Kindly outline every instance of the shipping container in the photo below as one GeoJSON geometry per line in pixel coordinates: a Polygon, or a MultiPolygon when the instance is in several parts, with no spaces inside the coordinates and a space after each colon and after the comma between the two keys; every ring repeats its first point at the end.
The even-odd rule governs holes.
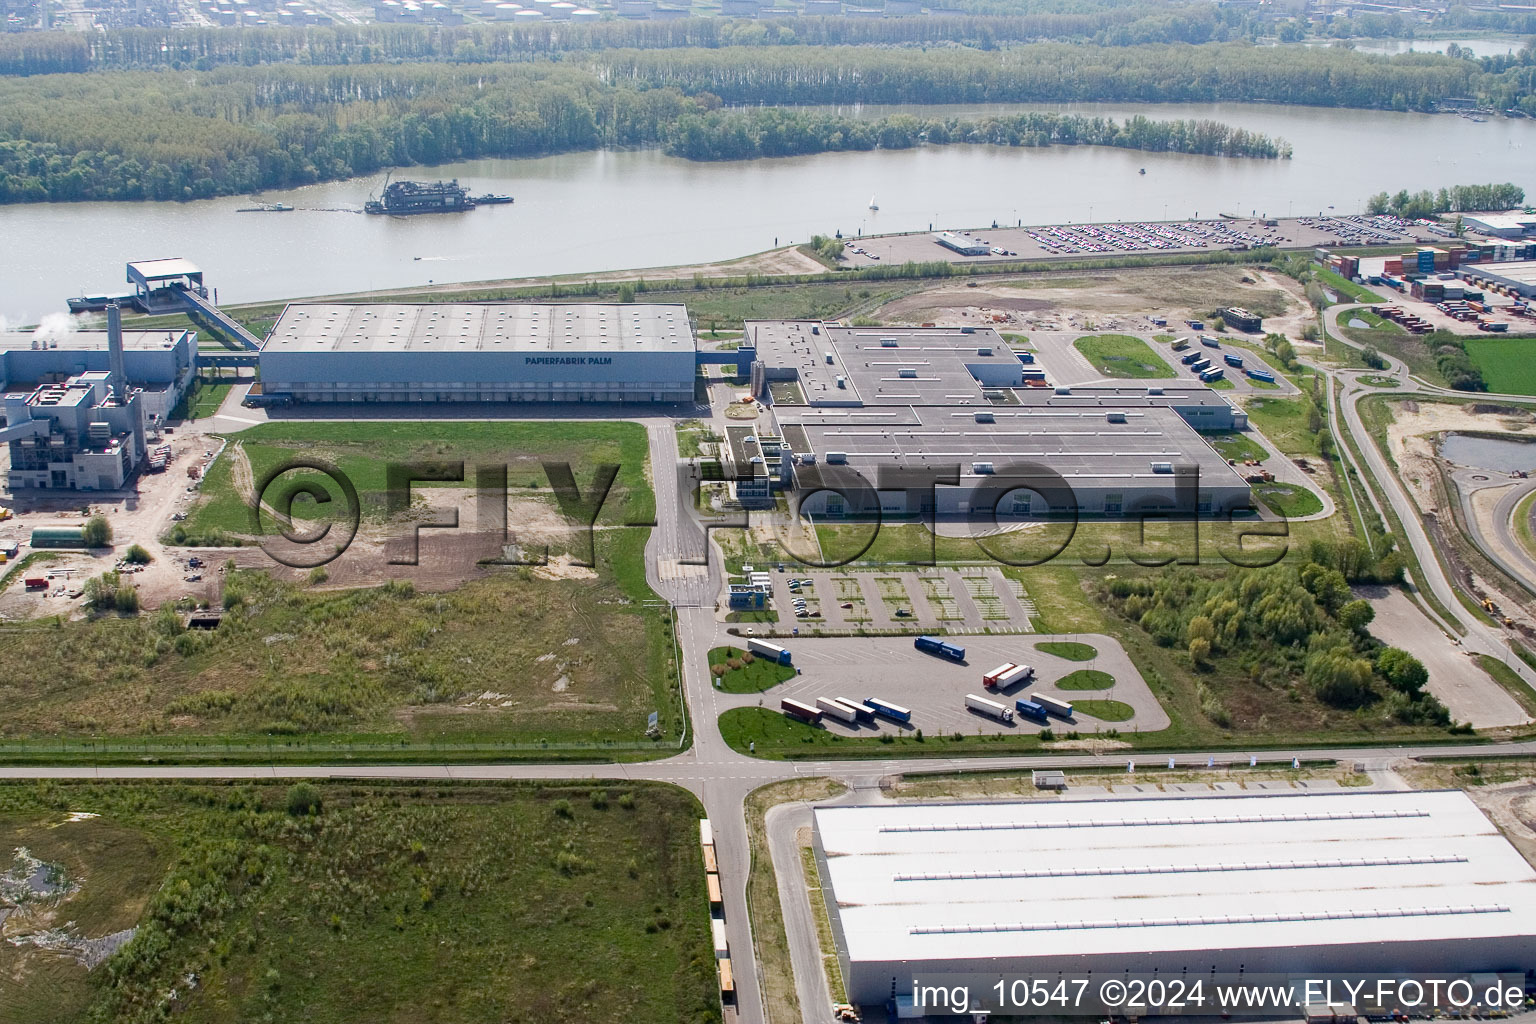
{"type": "Polygon", "coordinates": [[[1044,708],[1047,712],[1061,717],[1070,719],[1073,714],[1073,708],[1070,703],[1051,697],[1039,694],[1030,694],[1030,699],[1044,708]]]}
{"type": "Polygon", "coordinates": [[[735,1002],[735,989],[730,957],[723,957],[718,959],[720,979],[720,987],[722,1002],[730,1004],[735,1002]]]}
{"type": "Polygon", "coordinates": [[[984,686],[991,687],[996,686],[1000,679],[1018,667],[1015,663],[1010,662],[1006,662],[983,674],[982,679],[984,686]]]}
{"type": "Polygon", "coordinates": [[[750,638],[747,642],[748,650],[756,655],[760,655],[782,665],[791,665],[791,654],[787,649],[760,639],[750,638]]]}
{"type": "Polygon", "coordinates": [[[1241,368],[1244,364],[1244,360],[1242,356],[1234,353],[1226,353],[1223,358],[1225,363],[1230,366],[1241,368]]]}
{"type": "Polygon", "coordinates": [[[708,818],[700,819],[699,825],[701,846],[713,846],[713,840],[712,825],[708,818]]]}
{"type": "Polygon", "coordinates": [[[969,694],[964,698],[966,707],[1004,722],[1011,722],[1013,718],[1013,711],[1002,704],[979,695],[969,694]]]}
{"type": "Polygon", "coordinates": [[[729,951],[724,920],[719,918],[711,918],[711,930],[716,960],[728,957],[729,951]]]}
{"type": "Polygon", "coordinates": [[[25,587],[28,590],[43,589],[48,589],[48,581],[44,578],[34,577],[25,579],[25,587]]]}
{"type": "Polygon", "coordinates": [[[718,872],[718,865],[717,856],[715,848],[712,844],[701,847],[706,868],[706,871],[718,872]]]}
{"type": "Polygon", "coordinates": [[[707,890],[709,902],[712,908],[718,907],[723,904],[723,900],[719,877],[718,873],[707,873],[707,890]]]}
{"type": "Polygon", "coordinates": [[[1015,701],[1015,709],[1024,716],[1036,721],[1048,721],[1048,714],[1043,706],[1030,699],[1019,699],[1015,701]]]}
{"type": "Polygon", "coordinates": [[[912,713],[909,709],[878,698],[871,697],[865,699],[864,703],[878,714],[882,716],[899,722],[906,723],[910,722],[912,713]]]}
{"type": "Polygon", "coordinates": [[[965,649],[936,637],[928,636],[919,636],[914,640],[914,645],[917,650],[951,659],[957,661],[965,661],[965,649]]]}
{"type": "Polygon", "coordinates": [[[860,722],[873,722],[876,713],[874,709],[868,706],[862,701],[846,697],[837,697],[838,701],[852,708],[860,722]]]}
{"type": "Polygon", "coordinates": [[[783,698],[781,702],[781,711],[787,715],[810,724],[820,724],[822,713],[816,708],[790,698],[783,698]]]}
{"type": "Polygon", "coordinates": [[[834,698],[819,697],[816,701],[816,708],[824,714],[849,724],[857,724],[857,714],[853,708],[834,698]]]}

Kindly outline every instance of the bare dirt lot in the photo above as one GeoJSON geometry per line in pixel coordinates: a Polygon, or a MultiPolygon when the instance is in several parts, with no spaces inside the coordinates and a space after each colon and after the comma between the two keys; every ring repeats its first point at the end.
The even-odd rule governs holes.
{"type": "Polygon", "coordinates": [[[1435,480],[1435,441],[1439,434],[1453,431],[1528,432],[1536,425],[1536,415],[1527,412],[1501,411],[1480,411],[1480,406],[1424,401],[1401,401],[1389,404],[1393,412],[1393,421],[1387,426],[1387,437],[1391,455],[1418,505],[1426,511],[1434,509],[1437,503],[1432,487],[1435,480]]]}

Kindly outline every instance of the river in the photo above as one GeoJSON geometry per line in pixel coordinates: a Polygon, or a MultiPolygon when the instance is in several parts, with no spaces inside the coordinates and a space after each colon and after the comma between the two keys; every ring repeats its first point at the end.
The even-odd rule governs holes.
{"type": "MultiPolygon", "coordinates": [[[[1091,105],[1066,108],[1112,117],[1211,118],[1289,140],[1296,154],[1289,161],[1232,159],[1082,147],[1023,149],[960,145],[724,163],[694,163],[651,151],[598,151],[534,159],[493,159],[406,171],[411,177],[457,177],[479,191],[511,192],[517,203],[460,214],[406,218],[364,216],[357,211],[382,179],[356,179],[264,194],[263,199],[300,208],[286,213],[238,213],[250,201],[234,197],[185,203],[97,203],[0,206],[0,318],[18,325],[63,308],[68,295],[124,289],[123,266],[131,260],[182,255],[200,265],[223,303],[417,285],[717,261],[807,239],[815,232],[873,233],[953,226],[1201,216],[1256,211],[1273,215],[1359,210],[1373,192],[1512,180],[1536,196],[1536,121],[1496,119],[1481,124],[1453,116],[1261,105],[1091,105]]],[[[898,108],[925,114],[1018,110],[1014,107],[898,108]]],[[[864,107],[857,112],[872,117],[896,108],[864,107]]]]}

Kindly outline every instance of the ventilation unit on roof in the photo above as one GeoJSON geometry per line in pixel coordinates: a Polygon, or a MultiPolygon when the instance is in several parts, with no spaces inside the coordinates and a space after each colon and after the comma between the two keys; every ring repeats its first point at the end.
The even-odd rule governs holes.
{"type": "Polygon", "coordinates": [[[1171,474],[1173,471],[1173,464],[1170,462],[1151,462],[1151,472],[1158,474],[1171,474]]]}
{"type": "Polygon", "coordinates": [[[846,388],[846,379],[844,376],[840,375],[836,377],[836,386],[840,389],[846,388]]]}
{"type": "Polygon", "coordinates": [[[901,378],[916,378],[918,374],[916,368],[900,368],[897,375],[901,378]]]}
{"type": "Polygon", "coordinates": [[[830,464],[843,464],[847,462],[847,455],[845,452],[829,451],[825,455],[826,461],[830,464]]]}
{"type": "Polygon", "coordinates": [[[891,337],[884,337],[880,339],[880,347],[898,347],[898,339],[891,337]]]}
{"type": "Polygon", "coordinates": [[[978,347],[977,352],[978,356],[991,356],[994,350],[990,347],[978,347]]]}
{"type": "Polygon", "coordinates": [[[1164,389],[1159,386],[1149,386],[1147,389],[1147,396],[1159,396],[1164,394],[1164,389]]]}
{"type": "Polygon", "coordinates": [[[975,422],[980,423],[990,423],[995,422],[995,417],[993,413],[989,411],[977,411],[974,415],[975,422]]]}
{"type": "Polygon", "coordinates": [[[825,362],[828,364],[834,364],[834,354],[831,350],[824,352],[825,362]]]}
{"type": "Polygon", "coordinates": [[[991,474],[995,472],[993,463],[988,461],[979,461],[971,463],[971,469],[974,474],[991,474]]]}
{"type": "Polygon", "coordinates": [[[1122,411],[1109,411],[1106,415],[1107,422],[1112,423],[1127,423],[1126,414],[1122,411]]]}
{"type": "Polygon", "coordinates": [[[1072,393],[1071,388],[1067,386],[1058,386],[1054,389],[1054,393],[1059,396],[1071,395],[1072,393]]]}

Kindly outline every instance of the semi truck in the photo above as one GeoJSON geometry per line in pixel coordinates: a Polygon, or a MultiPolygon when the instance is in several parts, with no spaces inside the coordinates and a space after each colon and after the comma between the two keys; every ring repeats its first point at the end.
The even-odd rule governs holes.
{"type": "Polygon", "coordinates": [[[1224,370],[1220,367],[1210,367],[1200,373],[1200,379],[1207,383],[1223,379],[1224,377],[1224,370]]]}
{"type": "Polygon", "coordinates": [[[1018,357],[1023,364],[1033,364],[1035,361],[1035,354],[1027,351],[1017,352],[1018,357]]]}
{"type": "Polygon", "coordinates": [[[1190,346],[1190,339],[1186,338],[1179,338],[1174,341],[1171,346],[1172,350],[1181,352],[1187,350],[1190,346]]]}
{"type": "Polygon", "coordinates": [[[998,689],[1006,689],[1016,684],[1027,681],[1034,676],[1034,669],[1030,666],[1010,663],[997,669],[983,677],[984,687],[998,689]]]}
{"type": "Polygon", "coordinates": [[[816,709],[826,715],[848,724],[856,724],[858,720],[857,714],[853,707],[844,704],[835,698],[818,697],[816,701],[816,709]]]}
{"type": "Polygon", "coordinates": [[[787,649],[760,639],[749,638],[747,642],[748,650],[754,654],[762,656],[782,665],[791,665],[791,654],[787,649]]]}
{"type": "Polygon", "coordinates": [[[1213,366],[1210,359],[1202,357],[1191,364],[1191,370],[1197,373],[1201,373],[1213,366]]]}
{"type": "Polygon", "coordinates": [[[1042,707],[1049,713],[1064,718],[1070,719],[1073,715],[1073,706],[1068,702],[1044,695],[1033,693],[1028,698],[1042,707]]]}
{"type": "Polygon", "coordinates": [[[1219,348],[1221,347],[1218,339],[1214,337],[1201,335],[1199,340],[1203,346],[1214,348],[1219,348]]]}
{"type": "Polygon", "coordinates": [[[1267,370],[1251,369],[1246,369],[1246,373],[1248,377],[1254,380],[1270,383],[1275,383],[1275,376],[1273,372],[1267,370]]]}
{"type": "Polygon", "coordinates": [[[1223,357],[1226,364],[1233,367],[1240,368],[1245,364],[1242,356],[1234,353],[1225,353],[1223,357]]]}
{"type": "Polygon", "coordinates": [[[1190,365],[1203,358],[1202,354],[1197,350],[1186,353],[1180,360],[1183,365],[1190,365]]]}
{"type": "Polygon", "coordinates": [[[783,698],[781,702],[781,711],[788,716],[810,724],[819,724],[822,717],[822,712],[816,708],[790,698],[783,698]]]}
{"type": "Polygon", "coordinates": [[[980,695],[968,694],[965,698],[966,707],[1004,722],[1013,722],[1013,711],[1002,704],[980,695]]]}
{"type": "Polygon", "coordinates": [[[910,723],[912,712],[906,708],[878,698],[865,698],[864,704],[876,713],[886,718],[903,723],[910,723]]]}
{"type": "Polygon", "coordinates": [[[914,640],[914,645],[917,650],[947,658],[956,661],[965,661],[965,649],[936,637],[930,636],[919,636],[914,640]]]}
{"type": "Polygon", "coordinates": [[[1015,708],[1022,715],[1033,720],[1043,722],[1048,720],[1048,713],[1045,708],[1032,699],[1022,698],[1015,701],[1015,708]]]}

